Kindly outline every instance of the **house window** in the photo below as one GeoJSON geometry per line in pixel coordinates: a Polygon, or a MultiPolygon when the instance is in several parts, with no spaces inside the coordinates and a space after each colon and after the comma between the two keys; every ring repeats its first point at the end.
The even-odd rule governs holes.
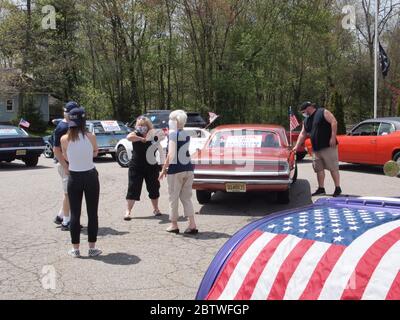
{"type": "Polygon", "coordinates": [[[13,100],[7,100],[6,103],[6,111],[9,112],[14,112],[14,107],[13,100]]]}

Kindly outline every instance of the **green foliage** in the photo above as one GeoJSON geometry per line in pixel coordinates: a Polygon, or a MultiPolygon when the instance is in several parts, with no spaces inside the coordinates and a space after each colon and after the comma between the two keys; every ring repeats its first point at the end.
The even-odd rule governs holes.
{"type": "Polygon", "coordinates": [[[342,96],[335,89],[331,95],[328,105],[328,107],[335,117],[337,121],[337,134],[344,134],[346,133],[346,129],[344,117],[344,108],[342,96]]]}

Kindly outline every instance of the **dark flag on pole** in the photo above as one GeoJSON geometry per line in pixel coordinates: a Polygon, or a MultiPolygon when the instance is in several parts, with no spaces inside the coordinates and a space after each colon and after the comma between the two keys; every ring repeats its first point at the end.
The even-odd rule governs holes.
{"type": "Polygon", "coordinates": [[[379,57],[382,73],[382,74],[384,78],[387,76],[389,69],[390,65],[390,61],[385,51],[379,42],[379,57]]]}

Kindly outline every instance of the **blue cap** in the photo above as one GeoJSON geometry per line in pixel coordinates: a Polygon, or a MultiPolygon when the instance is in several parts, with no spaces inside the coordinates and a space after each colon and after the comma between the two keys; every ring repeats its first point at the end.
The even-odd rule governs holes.
{"type": "Polygon", "coordinates": [[[74,108],[70,111],[69,116],[69,123],[68,121],[69,128],[77,127],[81,127],[83,122],[85,122],[86,119],[85,110],[83,107],[77,107],[79,108],[74,108]]]}
{"type": "Polygon", "coordinates": [[[74,108],[79,108],[78,102],[77,104],[75,101],[71,101],[67,103],[66,104],[64,108],[64,112],[68,114],[72,111],[70,110],[76,109],[74,108]]]}

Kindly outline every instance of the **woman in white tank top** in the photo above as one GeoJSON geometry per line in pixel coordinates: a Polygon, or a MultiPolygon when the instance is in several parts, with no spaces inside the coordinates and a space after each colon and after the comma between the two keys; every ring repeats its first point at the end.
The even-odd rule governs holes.
{"type": "Polygon", "coordinates": [[[69,176],[68,183],[68,196],[70,204],[71,214],[70,226],[71,240],[73,247],[69,254],[74,257],[80,257],[80,252],[79,248],[80,242],[80,219],[83,193],[85,195],[88,219],[88,232],[89,248],[88,255],[93,257],[101,254],[101,250],[95,248],[98,230],[98,208],[100,188],[99,184],[98,173],[93,162],[93,157],[96,157],[98,153],[98,148],[94,134],[86,132],[86,125],[85,110],[81,107],[72,110],[69,115],[69,129],[66,135],[61,138],[61,145],[63,154],[68,163],[69,176]]]}

